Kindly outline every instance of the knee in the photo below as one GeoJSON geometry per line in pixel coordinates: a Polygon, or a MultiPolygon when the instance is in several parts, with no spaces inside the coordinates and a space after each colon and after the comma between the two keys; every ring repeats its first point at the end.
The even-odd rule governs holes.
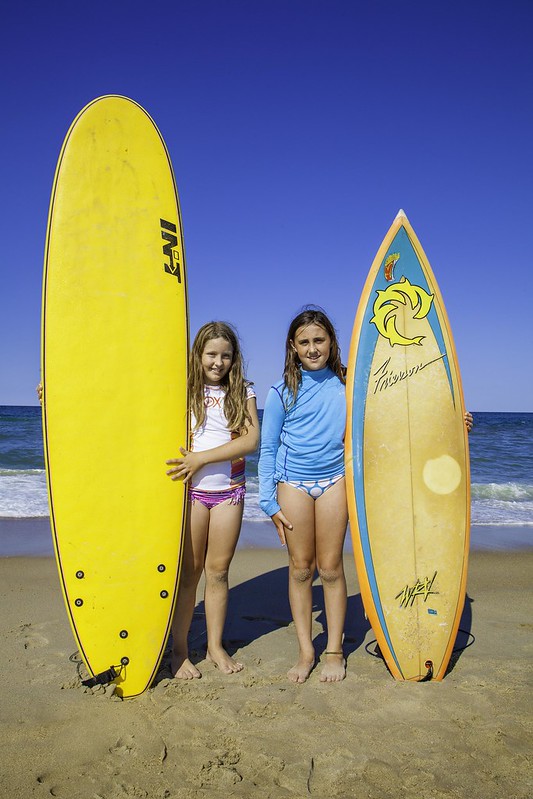
{"type": "Polygon", "coordinates": [[[206,569],[206,580],[211,586],[216,587],[226,585],[228,584],[228,569],[206,569]]]}
{"type": "Polygon", "coordinates": [[[308,582],[312,579],[313,575],[313,571],[310,567],[306,566],[302,567],[297,567],[293,565],[290,572],[291,579],[298,583],[302,584],[308,582]]]}
{"type": "Polygon", "coordinates": [[[337,582],[342,576],[342,569],[339,568],[335,569],[318,568],[320,578],[323,584],[333,584],[337,582]]]}
{"type": "Polygon", "coordinates": [[[185,588],[196,588],[199,582],[203,569],[203,565],[187,568],[183,568],[180,577],[180,586],[183,586],[185,588]]]}

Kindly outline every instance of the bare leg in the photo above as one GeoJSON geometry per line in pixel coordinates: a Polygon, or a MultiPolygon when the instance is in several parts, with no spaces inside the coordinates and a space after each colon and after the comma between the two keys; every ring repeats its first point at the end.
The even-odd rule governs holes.
{"type": "Polygon", "coordinates": [[[187,639],[195,606],[197,585],[203,570],[209,521],[209,510],[198,502],[188,506],[188,517],[185,531],[183,561],[177,600],[172,626],[173,647],[171,661],[171,672],[177,679],[192,679],[201,677],[201,673],[189,660],[187,639]]]}
{"type": "Polygon", "coordinates": [[[347,592],[343,561],[343,548],[348,518],[346,502],[345,481],[343,478],[326,491],[315,503],[317,562],[323,586],[328,635],[324,665],[319,679],[324,682],[341,681],[345,676],[345,660],[342,652],[343,636],[347,602],[347,592]]]}
{"type": "Polygon", "coordinates": [[[222,640],[228,601],[228,573],[230,564],[234,554],[241,527],[243,508],[243,502],[233,505],[229,500],[211,509],[205,566],[205,605],[208,639],[207,657],[224,673],[229,674],[242,671],[243,665],[231,657],[223,647],[222,640]]]}
{"type": "Polygon", "coordinates": [[[315,652],[312,640],[312,584],[316,563],[315,549],[314,508],[314,500],[305,493],[285,483],[279,483],[278,488],[278,500],[285,516],[293,523],[293,531],[286,531],[286,538],[289,557],[289,601],[298,639],[299,651],[298,661],[289,671],[287,677],[293,682],[302,683],[307,680],[315,664],[315,652]]]}

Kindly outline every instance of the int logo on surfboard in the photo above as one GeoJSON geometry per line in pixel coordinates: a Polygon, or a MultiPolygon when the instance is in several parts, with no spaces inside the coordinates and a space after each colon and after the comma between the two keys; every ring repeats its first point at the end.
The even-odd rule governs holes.
{"type": "Polygon", "coordinates": [[[164,268],[165,272],[177,277],[179,283],[181,283],[181,276],[180,255],[178,247],[177,226],[173,223],[160,218],[161,230],[161,237],[166,242],[163,246],[163,252],[169,261],[164,263],[164,268]]]}

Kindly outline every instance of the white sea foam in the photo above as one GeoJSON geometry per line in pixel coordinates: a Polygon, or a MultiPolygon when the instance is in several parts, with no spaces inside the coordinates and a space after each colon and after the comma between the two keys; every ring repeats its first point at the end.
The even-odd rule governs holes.
{"type": "Polygon", "coordinates": [[[471,488],[472,506],[472,523],[480,525],[533,526],[533,485],[524,483],[509,483],[500,484],[494,483],[473,484],[471,488]]]}
{"type": "Polygon", "coordinates": [[[471,489],[472,497],[476,499],[493,500],[516,502],[526,502],[529,500],[533,501],[533,485],[511,482],[501,484],[493,483],[484,483],[472,484],[471,489]]]}
{"type": "Polygon", "coordinates": [[[268,521],[268,517],[261,509],[259,505],[259,482],[257,477],[250,476],[252,477],[247,477],[246,483],[247,487],[243,518],[249,521],[268,521]]]}
{"type": "MultiPolygon", "coordinates": [[[[533,485],[525,483],[477,483],[472,485],[472,524],[478,525],[533,526],[533,485]]],[[[0,473],[0,517],[46,517],[49,513],[45,474],[44,470],[12,470],[2,469],[0,473]]],[[[258,476],[249,476],[247,480],[247,491],[243,518],[248,521],[264,521],[268,519],[259,506],[258,483],[258,476]]]]}
{"type": "Polygon", "coordinates": [[[10,470],[2,469],[0,473],[0,516],[7,517],[24,517],[31,518],[48,516],[49,512],[45,472],[44,470],[10,470]]]}

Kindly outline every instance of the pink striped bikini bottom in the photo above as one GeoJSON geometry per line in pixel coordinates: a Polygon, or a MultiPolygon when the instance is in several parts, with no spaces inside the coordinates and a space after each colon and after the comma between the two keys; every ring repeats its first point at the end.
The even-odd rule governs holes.
{"type": "Polygon", "coordinates": [[[237,487],[221,491],[203,491],[192,488],[188,489],[188,500],[192,504],[198,501],[210,510],[225,501],[230,500],[230,504],[236,505],[243,502],[246,490],[245,486],[239,486],[237,487]]]}

